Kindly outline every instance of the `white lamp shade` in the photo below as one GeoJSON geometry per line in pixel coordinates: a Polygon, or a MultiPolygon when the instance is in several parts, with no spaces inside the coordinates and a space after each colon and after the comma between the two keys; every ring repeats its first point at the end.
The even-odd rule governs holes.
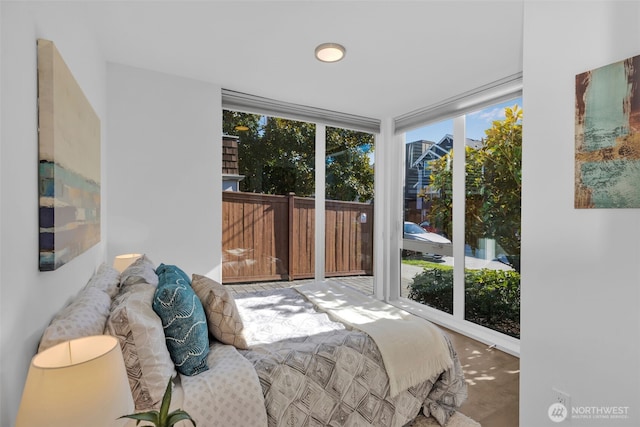
{"type": "Polygon", "coordinates": [[[121,273],[129,266],[142,256],[142,254],[134,253],[127,254],[117,255],[114,259],[113,267],[121,273]]]}
{"type": "Polygon", "coordinates": [[[134,406],[123,358],[118,341],[115,337],[103,335],[87,337],[61,343],[38,354],[32,359],[16,421],[16,427],[49,426],[47,427],[68,426],[121,426],[126,424],[127,420],[117,420],[122,416],[134,413],[134,406]]]}

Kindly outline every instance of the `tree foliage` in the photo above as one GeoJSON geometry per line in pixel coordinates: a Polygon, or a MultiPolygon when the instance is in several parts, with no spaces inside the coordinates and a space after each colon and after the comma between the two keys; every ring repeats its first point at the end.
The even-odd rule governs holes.
{"type": "MultiPolygon", "coordinates": [[[[241,191],[271,194],[287,194],[292,192],[300,196],[312,196],[315,192],[315,125],[310,123],[223,110],[223,131],[228,134],[239,135],[238,153],[240,174],[246,176],[240,184],[241,191]],[[249,130],[241,131],[235,130],[237,125],[245,125],[249,130]]],[[[373,152],[373,135],[344,129],[327,127],[326,144],[326,199],[352,201],[366,201],[373,198],[373,168],[369,161],[369,154],[373,152]]]]}
{"type": "Polygon", "coordinates": [[[369,154],[373,153],[373,135],[340,128],[327,127],[326,138],[326,198],[331,200],[354,201],[366,202],[374,198],[374,169],[370,162],[369,154]]]}
{"type": "MultiPolygon", "coordinates": [[[[465,146],[465,171],[466,175],[465,188],[466,195],[465,210],[465,241],[475,249],[480,238],[492,238],[501,246],[508,255],[520,256],[521,180],[522,128],[522,110],[517,106],[505,109],[505,120],[493,121],[492,127],[486,130],[481,148],[477,149],[465,146]]],[[[428,217],[431,223],[451,236],[452,232],[452,170],[454,150],[446,155],[431,162],[430,188],[439,194],[433,198],[428,217]]]]}

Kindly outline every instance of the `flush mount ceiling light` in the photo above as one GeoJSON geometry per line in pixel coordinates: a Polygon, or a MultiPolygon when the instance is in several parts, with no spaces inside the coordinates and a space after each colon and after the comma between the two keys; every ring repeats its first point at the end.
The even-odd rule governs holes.
{"type": "Polygon", "coordinates": [[[345,53],[345,49],[342,45],[335,43],[324,43],[316,47],[315,51],[315,55],[317,59],[323,62],[336,62],[340,60],[344,57],[345,53]]]}
{"type": "Polygon", "coordinates": [[[238,125],[233,128],[237,131],[248,131],[249,129],[249,127],[245,125],[238,125]]]}

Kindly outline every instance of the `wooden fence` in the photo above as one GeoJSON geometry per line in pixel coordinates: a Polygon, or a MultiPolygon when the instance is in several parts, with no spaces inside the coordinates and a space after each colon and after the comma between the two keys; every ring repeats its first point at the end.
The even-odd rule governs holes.
{"type": "MultiPolygon", "coordinates": [[[[314,277],[315,252],[314,248],[315,212],[314,199],[297,197],[293,194],[286,196],[236,192],[223,192],[223,283],[229,283],[300,279],[314,277]]],[[[373,275],[373,204],[326,200],[325,263],[325,276],[373,275]]]]}

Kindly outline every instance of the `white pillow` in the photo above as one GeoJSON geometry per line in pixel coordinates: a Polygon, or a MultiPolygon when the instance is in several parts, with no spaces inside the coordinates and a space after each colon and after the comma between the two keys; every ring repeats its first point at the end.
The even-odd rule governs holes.
{"type": "Polygon", "coordinates": [[[43,351],[48,348],[65,341],[88,336],[103,334],[104,329],[109,313],[111,302],[111,297],[100,289],[93,287],[82,289],[70,304],[64,308],[54,317],[49,326],[45,329],[39,345],[38,352],[43,351]]]}
{"type": "Polygon", "coordinates": [[[85,288],[97,288],[108,294],[112,298],[118,294],[120,283],[120,275],[119,271],[110,266],[105,263],[102,263],[90,279],[85,288]]]}
{"type": "Polygon", "coordinates": [[[124,270],[121,274],[120,278],[121,286],[123,287],[134,284],[141,283],[148,283],[157,286],[158,284],[158,277],[155,272],[155,264],[145,255],[143,255],[124,270]]]}
{"type": "Polygon", "coordinates": [[[156,287],[146,282],[127,286],[127,290],[119,294],[114,301],[105,332],[118,338],[122,350],[132,392],[137,410],[147,410],[158,407],[167,385],[168,380],[176,375],[175,367],[165,343],[165,337],[161,320],[153,310],[151,305],[156,287]]]}

